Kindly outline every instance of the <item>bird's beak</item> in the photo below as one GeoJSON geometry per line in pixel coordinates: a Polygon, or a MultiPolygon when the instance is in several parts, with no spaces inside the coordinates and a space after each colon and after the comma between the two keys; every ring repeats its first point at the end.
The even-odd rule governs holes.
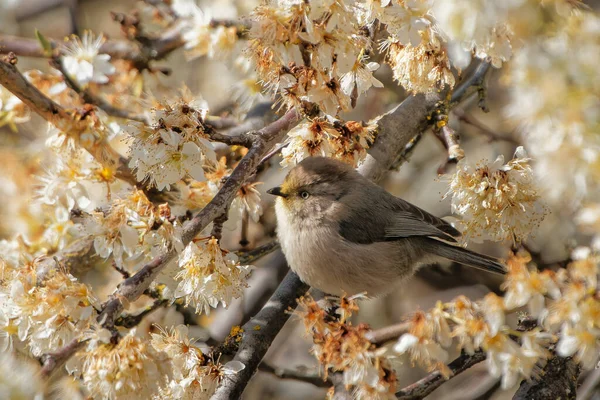
{"type": "Polygon", "coordinates": [[[272,195],[279,196],[285,198],[289,196],[281,191],[281,187],[275,187],[268,190],[267,189],[267,193],[272,195]]]}

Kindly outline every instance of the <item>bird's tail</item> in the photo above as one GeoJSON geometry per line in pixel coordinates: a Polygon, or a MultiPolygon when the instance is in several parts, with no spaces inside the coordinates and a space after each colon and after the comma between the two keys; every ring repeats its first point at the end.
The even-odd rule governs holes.
{"type": "Polygon", "coordinates": [[[423,238],[426,242],[425,244],[429,252],[438,256],[443,257],[455,262],[498,274],[506,274],[506,267],[501,264],[498,260],[492,257],[477,253],[473,251],[457,246],[453,245],[431,238],[423,238]]]}

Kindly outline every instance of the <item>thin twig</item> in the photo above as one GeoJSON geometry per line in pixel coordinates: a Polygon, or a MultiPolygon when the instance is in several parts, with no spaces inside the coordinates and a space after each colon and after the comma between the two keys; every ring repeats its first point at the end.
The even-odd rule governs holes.
{"type": "Polygon", "coordinates": [[[251,250],[245,251],[240,251],[236,252],[239,258],[240,264],[251,264],[255,262],[259,259],[279,249],[280,247],[279,243],[275,240],[270,242],[251,250]]]}
{"type": "Polygon", "coordinates": [[[368,332],[364,335],[370,342],[374,344],[379,345],[383,344],[389,341],[397,339],[404,334],[407,333],[412,325],[409,321],[396,324],[392,325],[368,332]]]}
{"type": "Polygon", "coordinates": [[[105,111],[108,115],[121,118],[138,121],[147,124],[149,123],[149,119],[143,114],[140,114],[129,111],[129,110],[116,107],[111,104],[103,98],[92,93],[87,89],[82,88],[72,79],[64,68],[62,57],[56,57],[53,61],[53,66],[59,70],[63,76],[65,83],[80,96],[82,100],[86,103],[94,105],[105,111]]]}
{"type": "Polygon", "coordinates": [[[481,61],[472,74],[458,84],[451,94],[450,105],[454,105],[465,99],[467,97],[474,93],[481,93],[485,78],[491,66],[489,62],[485,61],[481,61]]]}
{"type": "Polygon", "coordinates": [[[205,123],[211,126],[215,129],[227,129],[232,128],[239,125],[239,121],[237,119],[230,116],[228,117],[222,117],[210,115],[205,118],[205,123]]]}
{"type": "Polygon", "coordinates": [[[520,144],[518,141],[509,135],[500,134],[494,131],[478,120],[472,116],[467,114],[465,111],[459,108],[455,108],[452,112],[458,117],[459,121],[463,122],[472,126],[478,129],[481,133],[487,137],[489,141],[505,141],[510,143],[516,146],[520,144]]]}
{"type": "Polygon", "coordinates": [[[76,353],[85,343],[85,341],[81,341],[77,338],[75,338],[65,346],[56,352],[44,354],[41,358],[42,367],[41,372],[42,377],[49,377],[52,373],[54,371],[64,365],[68,359],[76,353]]]}
{"type": "Polygon", "coordinates": [[[308,371],[308,368],[304,367],[300,367],[296,369],[292,369],[276,368],[264,362],[258,365],[258,370],[260,371],[269,373],[280,379],[289,379],[298,381],[308,383],[317,387],[329,387],[333,384],[327,379],[325,379],[317,373],[308,371]]]}
{"type": "Polygon", "coordinates": [[[239,244],[240,245],[242,250],[245,250],[250,242],[249,242],[248,238],[249,218],[249,213],[248,211],[245,207],[242,212],[242,216],[241,233],[240,237],[239,244]]]}
{"type": "Polygon", "coordinates": [[[251,147],[253,143],[254,131],[246,132],[236,135],[230,135],[218,132],[213,129],[210,123],[206,125],[208,137],[213,141],[224,143],[230,146],[237,145],[247,147],[251,147]]]}
{"type": "Polygon", "coordinates": [[[115,321],[115,325],[124,327],[125,328],[132,328],[138,325],[142,320],[146,316],[159,308],[166,306],[168,303],[168,299],[158,299],[153,302],[154,303],[143,310],[143,311],[135,315],[127,315],[129,314],[122,315],[115,321]]]}
{"type": "MultiPolygon", "coordinates": [[[[403,400],[421,399],[428,395],[444,383],[446,380],[440,371],[434,371],[425,377],[414,383],[402,389],[396,393],[396,398],[403,400]]],[[[478,363],[486,359],[486,353],[481,351],[476,351],[473,355],[463,354],[448,365],[453,377],[463,372],[478,363]]]]}
{"type": "MultiPolygon", "coordinates": [[[[31,109],[37,113],[43,118],[54,125],[61,130],[61,124],[74,124],[73,117],[63,108],[45,95],[29,82],[25,78],[16,67],[17,59],[13,53],[6,56],[0,56],[0,84],[16,96],[31,109]]],[[[116,177],[129,183],[136,186],[137,182],[134,175],[127,165],[127,161],[122,157],[104,140],[87,144],[87,142],[81,143],[86,150],[103,165],[109,160],[117,163],[116,177]]],[[[77,129],[74,129],[72,135],[75,140],[79,142],[77,129]]]]}

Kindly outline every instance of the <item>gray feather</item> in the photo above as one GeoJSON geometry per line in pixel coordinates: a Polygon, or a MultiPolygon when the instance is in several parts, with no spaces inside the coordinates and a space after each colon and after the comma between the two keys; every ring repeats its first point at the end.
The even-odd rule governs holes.
{"type": "Polygon", "coordinates": [[[342,237],[354,243],[366,244],[418,236],[434,236],[448,241],[457,242],[453,237],[459,237],[461,233],[444,220],[433,215],[420,208],[390,194],[383,189],[357,174],[361,181],[360,185],[370,192],[370,197],[376,201],[365,201],[365,191],[352,191],[338,200],[347,207],[340,217],[339,231],[342,237]]]}
{"type": "Polygon", "coordinates": [[[399,211],[394,213],[393,217],[388,222],[385,228],[385,239],[391,240],[416,236],[429,236],[436,237],[453,242],[457,241],[449,234],[436,226],[414,214],[403,211],[399,211]]]}
{"type": "Polygon", "coordinates": [[[431,238],[421,237],[411,239],[413,243],[423,247],[430,253],[453,261],[465,265],[470,266],[490,272],[501,274],[506,274],[506,270],[504,266],[494,258],[481,254],[472,251],[459,246],[453,245],[431,238]]]}

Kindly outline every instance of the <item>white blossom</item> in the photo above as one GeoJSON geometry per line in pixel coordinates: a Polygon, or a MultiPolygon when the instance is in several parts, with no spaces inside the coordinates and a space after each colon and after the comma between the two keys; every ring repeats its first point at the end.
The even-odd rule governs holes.
{"type": "Polygon", "coordinates": [[[115,68],[110,62],[110,55],[98,53],[104,41],[102,34],[94,38],[93,33],[86,31],[81,38],[75,36],[64,49],[63,65],[66,72],[70,78],[75,80],[80,86],[85,87],[91,82],[103,84],[108,82],[109,76],[115,73],[115,68]]]}
{"type": "Polygon", "coordinates": [[[452,196],[452,211],[463,218],[459,223],[464,228],[464,232],[467,238],[480,240],[489,238],[496,241],[505,240],[520,242],[526,238],[541,222],[545,216],[546,210],[538,193],[527,155],[523,148],[519,147],[515,153],[514,158],[505,165],[503,156],[499,156],[494,163],[472,166],[464,159],[460,161],[454,174],[450,179],[450,188],[445,196],[452,196]]]}
{"type": "Polygon", "coordinates": [[[217,240],[213,238],[208,243],[199,245],[193,242],[187,246],[180,256],[179,261],[180,270],[175,277],[179,282],[174,294],[175,298],[185,298],[185,304],[195,306],[197,312],[210,313],[210,308],[215,308],[221,302],[225,307],[235,298],[241,297],[243,289],[246,285],[246,279],[250,271],[251,266],[241,266],[234,255],[230,253],[224,256],[217,240]]]}

